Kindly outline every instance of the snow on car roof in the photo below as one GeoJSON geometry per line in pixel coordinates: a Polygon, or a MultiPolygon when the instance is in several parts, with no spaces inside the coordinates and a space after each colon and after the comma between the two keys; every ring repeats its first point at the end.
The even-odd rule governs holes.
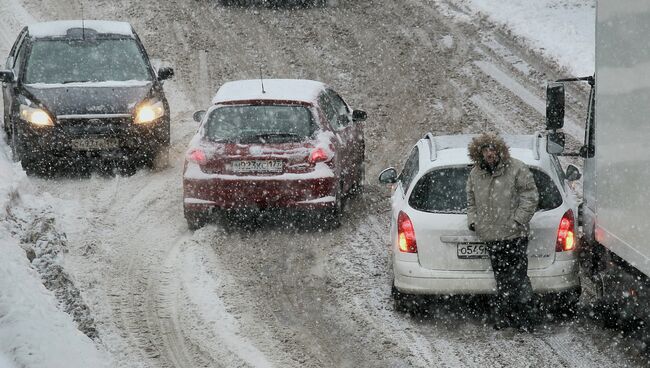
{"type": "MultiPolygon", "coordinates": [[[[474,137],[479,136],[476,134],[466,134],[462,135],[450,135],[434,136],[437,150],[440,150],[452,148],[466,148],[474,137]]],[[[521,148],[532,149],[535,137],[535,135],[513,135],[503,134],[499,136],[502,137],[506,143],[511,148],[521,148]]]]}
{"type": "Polygon", "coordinates": [[[82,25],[82,20],[64,20],[62,21],[55,21],[36,23],[28,26],[28,31],[31,36],[37,38],[53,37],[66,35],[69,29],[78,28],[92,29],[101,34],[116,34],[129,36],[133,36],[133,31],[131,26],[128,22],[95,20],[84,20],[82,25]]]}
{"type": "MultiPolygon", "coordinates": [[[[436,147],[436,159],[432,164],[436,166],[448,165],[467,164],[471,163],[468,153],[467,147],[472,139],[478,135],[453,135],[435,136],[434,140],[436,147]]],[[[500,135],[504,140],[510,149],[511,156],[516,158],[529,165],[536,166],[540,165],[539,160],[535,158],[533,151],[535,135],[505,135],[500,135]]],[[[542,146],[540,150],[544,150],[542,146]]]]}
{"type": "Polygon", "coordinates": [[[262,100],[301,101],[302,102],[315,103],[320,92],[326,88],[326,85],[320,82],[309,80],[287,79],[263,79],[264,93],[262,91],[262,82],[259,78],[254,80],[243,80],[227,82],[220,87],[213,99],[211,103],[215,104],[229,101],[262,100]]]}

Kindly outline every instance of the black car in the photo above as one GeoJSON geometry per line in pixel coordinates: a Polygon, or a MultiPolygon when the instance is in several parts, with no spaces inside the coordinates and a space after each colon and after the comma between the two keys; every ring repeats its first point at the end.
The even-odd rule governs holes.
{"type": "Polygon", "coordinates": [[[151,165],[166,161],[170,139],[170,119],[169,108],[161,82],[173,76],[173,69],[165,67],[155,72],[143,46],[130,24],[123,22],[80,20],[37,23],[23,28],[12,48],[0,77],[3,83],[4,113],[4,127],[15,157],[21,160],[23,168],[29,173],[38,173],[47,169],[54,160],[91,157],[127,160],[151,165]]]}

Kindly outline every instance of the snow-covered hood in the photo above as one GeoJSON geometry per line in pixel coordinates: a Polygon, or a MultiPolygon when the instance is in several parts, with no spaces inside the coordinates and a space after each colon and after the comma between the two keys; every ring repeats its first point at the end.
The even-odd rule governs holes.
{"type": "Polygon", "coordinates": [[[46,84],[32,84],[23,86],[37,100],[41,103],[55,116],[66,115],[93,114],[121,114],[132,113],[135,106],[149,95],[152,87],[151,82],[103,82],[99,83],[58,84],[54,85],[46,84]]]}

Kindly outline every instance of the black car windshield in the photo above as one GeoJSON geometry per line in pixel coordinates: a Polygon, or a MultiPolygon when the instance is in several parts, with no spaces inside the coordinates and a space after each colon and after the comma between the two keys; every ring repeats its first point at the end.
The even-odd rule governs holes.
{"type": "MultiPolygon", "coordinates": [[[[409,199],[409,205],[419,211],[438,213],[451,213],[462,214],[467,213],[467,202],[466,185],[471,167],[463,167],[445,168],[431,171],[424,175],[416,184],[409,199]]],[[[535,183],[539,192],[538,211],[550,210],[558,207],[563,203],[563,199],[558,189],[550,177],[539,169],[531,168],[535,183]]]]}
{"type": "Polygon", "coordinates": [[[309,109],[304,106],[280,105],[239,105],[237,106],[225,106],[213,110],[209,116],[205,128],[206,138],[214,140],[235,141],[244,143],[263,142],[275,142],[298,141],[313,135],[316,127],[309,109]]]}
{"type": "Polygon", "coordinates": [[[31,52],[27,61],[24,83],[36,83],[55,84],[64,83],[118,81],[126,81],[133,80],[146,81],[151,80],[151,75],[144,56],[134,38],[104,39],[87,40],[65,40],[61,39],[49,40],[35,40],[31,48],[31,52]]]}

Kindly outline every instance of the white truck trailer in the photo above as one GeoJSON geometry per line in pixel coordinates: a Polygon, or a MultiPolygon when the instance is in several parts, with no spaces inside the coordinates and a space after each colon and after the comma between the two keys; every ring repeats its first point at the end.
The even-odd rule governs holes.
{"type": "Polygon", "coordinates": [[[581,245],[586,255],[585,269],[594,282],[598,296],[598,308],[607,324],[633,325],[638,329],[645,329],[645,324],[650,322],[650,66],[650,0],[597,0],[595,77],[566,79],[550,84],[547,90],[547,127],[549,131],[549,152],[556,153],[562,152],[564,147],[564,135],[556,130],[563,126],[564,106],[564,82],[580,80],[589,82],[591,86],[584,144],[577,155],[584,157],[583,194],[584,199],[580,215],[583,234],[581,245]]]}

